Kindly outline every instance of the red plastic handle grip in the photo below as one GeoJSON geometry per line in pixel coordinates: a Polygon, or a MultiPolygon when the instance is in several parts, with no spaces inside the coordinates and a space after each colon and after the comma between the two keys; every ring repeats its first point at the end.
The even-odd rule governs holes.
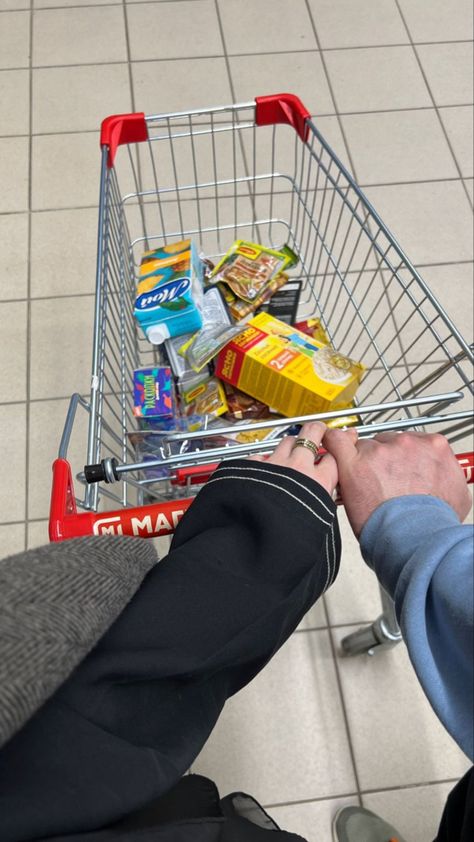
{"type": "Polygon", "coordinates": [[[219,466],[220,462],[216,462],[208,464],[182,468],[178,468],[175,472],[174,478],[171,481],[173,485],[182,486],[201,484],[205,483],[219,466]]]}
{"type": "Polygon", "coordinates": [[[104,119],[101,125],[100,146],[108,146],[108,159],[107,163],[109,168],[113,166],[118,146],[125,144],[142,142],[148,139],[148,131],[144,112],[133,113],[116,115],[112,115],[104,119]]]}
{"type": "Polygon", "coordinates": [[[257,126],[280,124],[288,124],[292,126],[299,135],[303,142],[307,140],[309,129],[306,121],[310,117],[310,113],[296,95],[287,93],[282,93],[273,95],[256,97],[255,100],[256,105],[255,120],[257,126]]]}

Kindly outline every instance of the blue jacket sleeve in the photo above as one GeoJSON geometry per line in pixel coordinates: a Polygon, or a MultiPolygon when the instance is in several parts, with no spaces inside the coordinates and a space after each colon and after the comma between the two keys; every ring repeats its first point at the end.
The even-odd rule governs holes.
{"type": "Polygon", "coordinates": [[[473,526],[461,525],[453,509],[440,499],[427,495],[407,495],[386,502],[376,509],[362,530],[360,541],[363,557],[376,574],[381,584],[394,601],[398,619],[414,669],[431,704],[443,724],[470,759],[474,759],[474,732],[473,572],[473,526]]]}

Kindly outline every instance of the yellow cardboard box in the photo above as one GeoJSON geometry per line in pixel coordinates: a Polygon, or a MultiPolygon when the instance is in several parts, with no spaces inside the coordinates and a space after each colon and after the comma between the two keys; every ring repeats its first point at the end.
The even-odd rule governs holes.
{"type": "Polygon", "coordinates": [[[219,377],[287,416],[304,415],[327,411],[349,403],[354,397],[364,371],[362,364],[354,361],[337,352],[329,345],[325,345],[266,313],[261,313],[248,322],[248,329],[224,347],[217,357],[215,374],[219,377]]]}

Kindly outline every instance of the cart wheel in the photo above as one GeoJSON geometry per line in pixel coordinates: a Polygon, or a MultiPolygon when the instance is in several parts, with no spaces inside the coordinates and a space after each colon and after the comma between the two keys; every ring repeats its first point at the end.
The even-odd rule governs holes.
{"type": "Polygon", "coordinates": [[[342,639],[341,644],[343,656],[352,656],[360,654],[374,655],[375,649],[380,643],[375,633],[373,625],[361,628],[342,639]]]}

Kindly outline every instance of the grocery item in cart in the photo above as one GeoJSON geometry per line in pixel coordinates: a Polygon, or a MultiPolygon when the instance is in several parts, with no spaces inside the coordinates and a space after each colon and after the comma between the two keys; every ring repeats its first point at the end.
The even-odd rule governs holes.
{"type": "Polygon", "coordinates": [[[216,418],[227,412],[228,408],[224,387],[222,383],[214,377],[209,378],[201,378],[194,382],[190,381],[180,389],[180,395],[182,403],[182,412],[187,416],[204,416],[208,418],[216,418]]]}
{"type": "Polygon", "coordinates": [[[251,396],[241,391],[229,383],[225,383],[225,390],[228,406],[227,417],[231,420],[239,421],[246,420],[259,420],[269,418],[272,414],[269,407],[265,404],[251,396]]]}
{"type": "Polygon", "coordinates": [[[330,341],[328,336],[319,318],[314,317],[298,322],[294,322],[294,327],[301,332],[306,334],[322,344],[329,345],[330,341]]]}
{"type": "Polygon", "coordinates": [[[363,365],[345,356],[265,313],[261,313],[249,322],[244,333],[232,340],[220,353],[216,361],[215,372],[217,376],[260,400],[286,416],[311,414],[330,410],[336,405],[351,401],[354,397],[364,371],[363,365]]]}
{"type": "MultiPolygon", "coordinates": [[[[182,349],[190,346],[196,334],[192,333],[166,340],[165,345],[166,352],[175,377],[180,385],[190,380],[196,380],[196,372],[188,361],[182,349]]],[[[221,325],[229,327],[232,323],[228,311],[219,291],[217,288],[213,287],[205,291],[201,305],[202,331],[221,325]]]]}
{"type": "Polygon", "coordinates": [[[268,283],[260,294],[250,303],[238,298],[229,290],[228,291],[233,300],[226,299],[231,315],[238,321],[257,311],[263,305],[272,298],[276,292],[287,284],[289,279],[287,273],[281,272],[268,283]]]}
{"type": "Polygon", "coordinates": [[[133,383],[134,403],[133,414],[138,418],[154,423],[172,421],[175,413],[175,405],[174,392],[171,369],[165,365],[138,369],[133,372],[133,383]]]}
{"type": "Polygon", "coordinates": [[[178,243],[169,244],[143,254],[135,304],[134,314],[146,337],[154,344],[160,344],[170,337],[194,332],[201,327],[202,319],[199,307],[202,299],[203,266],[194,243],[190,240],[185,240],[178,243]]]}
{"type": "Polygon", "coordinates": [[[274,277],[282,271],[296,264],[298,260],[297,255],[287,246],[279,251],[265,247],[261,245],[242,240],[236,240],[228,252],[217,265],[211,275],[211,282],[226,284],[234,295],[246,302],[252,302],[257,296],[261,294],[274,277]]]}
{"type": "Polygon", "coordinates": [[[296,320],[300,296],[303,285],[302,280],[291,279],[285,286],[273,295],[268,302],[264,303],[259,310],[266,312],[287,324],[292,325],[296,320]]]}

